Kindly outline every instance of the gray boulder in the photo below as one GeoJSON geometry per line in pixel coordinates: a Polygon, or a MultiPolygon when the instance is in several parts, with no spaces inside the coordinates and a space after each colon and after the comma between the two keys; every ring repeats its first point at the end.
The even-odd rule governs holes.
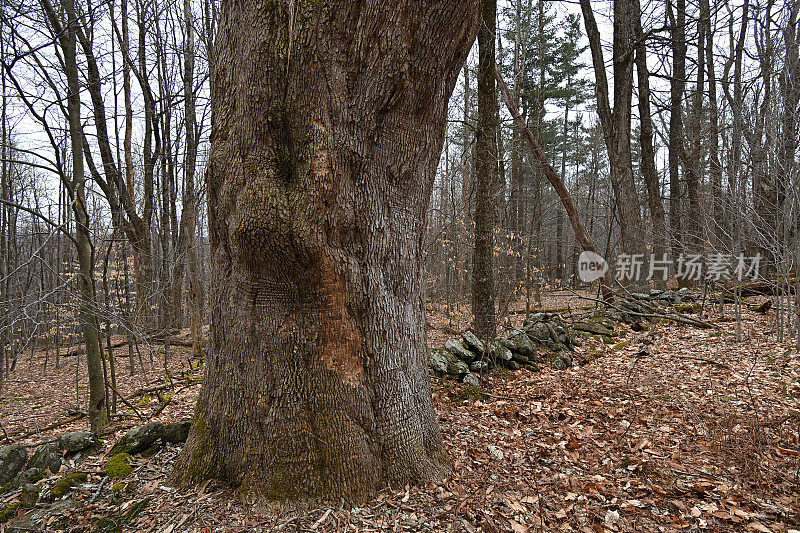
{"type": "Polygon", "coordinates": [[[68,453],[76,453],[96,446],[97,442],[96,437],[90,431],[77,431],[61,434],[58,438],[58,447],[68,453]]]}
{"type": "Polygon", "coordinates": [[[552,323],[548,322],[547,325],[548,329],[550,333],[550,340],[551,340],[557,344],[562,343],[559,333],[557,329],[556,330],[557,326],[552,323]]]}
{"type": "Polygon", "coordinates": [[[445,344],[445,349],[454,355],[459,359],[468,363],[469,363],[479,356],[465,347],[461,342],[456,339],[450,339],[445,344]]]}
{"type": "Polygon", "coordinates": [[[480,358],[470,363],[469,367],[471,372],[475,373],[479,373],[487,371],[489,367],[489,362],[484,358],[480,358]]]}
{"type": "Polygon", "coordinates": [[[448,369],[448,374],[461,376],[469,373],[469,367],[466,362],[454,358],[449,362],[448,369]]]}
{"type": "Polygon", "coordinates": [[[20,445],[9,445],[0,447],[0,486],[12,480],[23,468],[27,460],[27,451],[25,447],[20,445]]]}
{"type": "Polygon", "coordinates": [[[523,332],[522,332],[510,338],[512,346],[505,345],[513,351],[524,356],[529,356],[536,353],[536,346],[529,336],[523,332]]]}
{"type": "Polygon", "coordinates": [[[475,334],[470,331],[465,331],[461,336],[463,340],[466,347],[480,355],[485,354],[485,345],[475,334]]]}
{"type": "Polygon", "coordinates": [[[512,360],[505,363],[506,368],[510,370],[515,371],[520,369],[520,365],[517,361],[512,360]]]}
{"type": "Polygon", "coordinates": [[[429,351],[428,358],[428,363],[430,368],[436,373],[440,374],[444,374],[447,372],[448,364],[448,358],[442,353],[446,350],[439,349],[429,351]]]}
{"type": "Polygon", "coordinates": [[[35,451],[28,464],[28,468],[36,468],[44,471],[48,470],[54,474],[58,472],[62,464],[62,459],[59,446],[56,442],[43,444],[35,451]]]}
{"type": "Polygon", "coordinates": [[[527,334],[532,341],[539,343],[543,343],[550,338],[550,330],[545,322],[538,322],[531,325],[526,331],[527,334]]]}
{"type": "Polygon", "coordinates": [[[119,439],[108,453],[109,457],[121,453],[127,453],[131,455],[142,452],[152,446],[158,440],[162,437],[164,428],[163,424],[159,422],[149,422],[128,431],[121,439],[119,439]]]}
{"type": "Polygon", "coordinates": [[[474,387],[478,387],[480,383],[478,378],[476,374],[468,373],[470,374],[466,374],[463,378],[463,383],[474,387]]]}
{"type": "Polygon", "coordinates": [[[192,421],[191,419],[186,419],[184,420],[164,425],[162,436],[162,442],[173,444],[181,444],[186,441],[191,427],[192,421]]]}
{"type": "Polygon", "coordinates": [[[572,357],[566,352],[559,352],[553,361],[552,365],[555,369],[560,370],[564,370],[572,366],[572,357]]]}
{"type": "Polygon", "coordinates": [[[12,491],[28,483],[36,483],[45,477],[43,471],[37,468],[29,468],[19,472],[13,480],[3,486],[3,491],[12,491]]]}
{"type": "Polygon", "coordinates": [[[525,364],[530,362],[534,357],[534,356],[529,357],[515,352],[512,352],[513,356],[513,360],[521,364],[525,364]]]}
{"type": "Polygon", "coordinates": [[[523,324],[526,329],[533,326],[534,324],[547,321],[549,319],[549,315],[547,313],[540,312],[534,313],[530,315],[524,320],[523,324]]]}
{"type": "Polygon", "coordinates": [[[509,338],[500,338],[496,339],[499,343],[513,352],[514,352],[514,345],[513,341],[509,338]]]}
{"type": "Polygon", "coordinates": [[[494,341],[489,344],[489,353],[490,357],[496,360],[500,364],[504,364],[512,360],[513,356],[510,350],[498,342],[494,341]]]}
{"type": "Polygon", "coordinates": [[[668,303],[674,305],[680,304],[682,301],[682,296],[675,291],[671,290],[667,290],[662,292],[656,296],[657,300],[668,303]]]}

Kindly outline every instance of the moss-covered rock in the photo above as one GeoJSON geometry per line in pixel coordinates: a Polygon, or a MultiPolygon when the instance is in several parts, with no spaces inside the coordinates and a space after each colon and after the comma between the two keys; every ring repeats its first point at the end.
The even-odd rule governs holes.
{"type": "Polygon", "coordinates": [[[560,370],[564,370],[572,366],[572,358],[568,352],[559,352],[552,361],[552,365],[555,369],[560,370]]]}
{"type": "Polygon", "coordinates": [[[160,442],[157,442],[152,445],[146,449],[140,452],[141,457],[146,458],[151,457],[155,455],[160,451],[162,446],[160,442]]]}
{"type": "Polygon", "coordinates": [[[150,422],[129,430],[121,439],[120,438],[110,450],[109,455],[115,455],[119,453],[135,454],[146,450],[162,437],[164,428],[163,424],[159,422],[150,422]]]}
{"type": "Polygon", "coordinates": [[[36,483],[45,477],[44,473],[39,468],[30,468],[18,473],[13,480],[5,484],[0,491],[0,495],[17,489],[27,483],[36,483]]]}
{"type": "Polygon", "coordinates": [[[114,484],[111,489],[111,492],[116,495],[131,494],[135,492],[137,486],[137,482],[131,481],[127,482],[121,481],[114,484]]]}
{"type": "Polygon", "coordinates": [[[0,508],[0,523],[3,523],[17,516],[17,512],[22,506],[20,502],[16,502],[3,506],[5,507],[0,508]]]}
{"type": "Polygon", "coordinates": [[[676,311],[683,313],[699,313],[702,309],[702,305],[698,303],[687,303],[685,304],[680,304],[675,306],[676,311]]]}
{"type": "Polygon", "coordinates": [[[486,372],[489,368],[489,361],[486,357],[482,357],[475,360],[470,363],[469,368],[472,373],[481,373],[486,372]]]}
{"type": "Polygon", "coordinates": [[[444,374],[447,372],[448,364],[448,357],[442,352],[446,351],[442,349],[434,349],[429,352],[428,357],[428,362],[430,369],[434,372],[438,374],[444,374]]]}
{"type": "Polygon", "coordinates": [[[95,435],[88,431],[76,431],[62,434],[58,438],[58,446],[67,453],[75,453],[96,447],[97,441],[95,435]]]}
{"type": "Polygon", "coordinates": [[[551,317],[545,312],[538,312],[532,314],[525,318],[523,324],[526,329],[532,327],[534,324],[547,321],[551,317]]]}
{"type": "Polygon", "coordinates": [[[465,331],[461,336],[463,340],[465,345],[472,351],[482,355],[485,351],[485,345],[474,333],[470,331],[465,331]]]}
{"type": "Polygon", "coordinates": [[[26,463],[27,459],[27,450],[24,446],[18,445],[9,445],[0,447],[0,486],[14,479],[17,474],[22,470],[26,463]]]}
{"type": "Polygon", "coordinates": [[[463,376],[462,381],[465,385],[468,385],[474,387],[479,387],[480,382],[476,374],[470,373],[463,376]]]}
{"type": "Polygon", "coordinates": [[[172,444],[181,444],[186,441],[191,427],[192,421],[191,419],[185,419],[185,420],[163,425],[162,442],[172,444]]]}
{"type": "Polygon", "coordinates": [[[460,341],[456,339],[451,339],[445,342],[445,349],[454,355],[459,359],[468,363],[470,362],[480,355],[470,350],[460,341]]]}
{"type": "Polygon", "coordinates": [[[43,471],[49,471],[54,474],[58,473],[59,469],[61,468],[62,462],[59,446],[57,443],[53,442],[42,445],[35,451],[28,464],[28,468],[37,468],[43,471]]]}
{"type": "Polygon", "coordinates": [[[114,455],[110,458],[104,467],[104,471],[113,479],[122,479],[128,476],[132,471],[132,467],[130,463],[131,457],[129,454],[122,452],[114,455]]]}
{"type": "Polygon", "coordinates": [[[533,355],[536,351],[536,345],[526,333],[520,332],[510,338],[512,346],[509,347],[513,353],[525,356],[533,355]]]}
{"type": "Polygon", "coordinates": [[[443,349],[434,350],[429,353],[429,365],[432,370],[439,374],[447,374],[453,376],[463,376],[469,372],[469,368],[468,363],[460,359],[449,350],[443,349]]]}
{"type": "Polygon", "coordinates": [[[81,472],[76,472],[67,475],[56,483],[50,490],[50,494],[53,498],[57,499],[62,497],[70,491],[73,487],[86,481],[87,477],[87,473],[81,472]]]}
{"type": "Polygon", "coordinates": [[[496,341],[492,341],[489,345],[488,349],[490,358],[494,360],[498,364],[506,365],[512,360],[513,356],[511,351],[500,343],[496,341]]]}
{"type": "Polygon", "coordinates": [[[536,322],[526,329],[526,332],[530,339],[535,342],[540,344],[550,339],[550,330],[545,322],[536,322]]]}
{"type": "Polygon", "coordinates": [[[598,320],[591,320],[586,322],[576,322],[572,324],[572,328],[578,331],[586,332],[591,334],[605,336],[614,336],[615,332],[598,320]]]}
{"type": "Polygon", "coordinates": [[[22,490],[20,496],[20,501],[23,507],[27,508],[31,508],[35,506],[38,500],[39,494],[39,489],[36,485],[29,483],[22,486],[22,490]]]}

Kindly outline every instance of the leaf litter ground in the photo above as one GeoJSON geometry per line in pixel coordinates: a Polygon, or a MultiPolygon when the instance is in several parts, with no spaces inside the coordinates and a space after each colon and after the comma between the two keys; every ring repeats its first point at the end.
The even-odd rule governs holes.
{"type": "MultiPolygon", "coordinates": [[[[123,517],[139,504],[141,510],[128,521],[108,522],[130,531],[512,531],[759,531],[782,532],[800,531],[800,357],[790,344],[775,342],[774,314],[761,315],[745,311],[744,340],[736,342],[736,323],[723,320],[721,332],[663,323],[638,334],[628,331],[627,342],[611,346],[586,342],[576,353],[577,366],[562,372],[543,365],[541,372],[494,372],[482,377],[480,390],[433,377],[434,401],[453,466],[452,476],[440,483],[417,487],[391,487],[358,508],[342,503],[298,514],[273,511],[264,515],[242,505],[230,488],[212,482],[189,492],[170,488],[167,476],[180,448],[167,446],[151,458],[134,457],[130,493],[112,496],[110,483],[101,484],[104,454],[125,430],[142,422],[128,409],[98,453],[71,467],[90,472],[89,479],[66,498],[77,505],[60,507],[45,519],[44,529],[63,524],[71,531],[96,530],[102,518],[123,517]]],[[[22,443],[41,443],[66,430],[86,428],[85,417],[45,432],[34,430],[68,419],[75,402],[75,358],[65,359],[62,368],[42,377],[40,356],[35,353],[32,362],[23,360],[4,393],[0,414],[4,430],[13,435],[31,433],[22,443]]],[[[176,347],[168,366],[172,380],[165,384],[163,365],[157,355],[149,379],[118,369],[118,389],[126,397],[149,387],[167,385],[160,392],[140,394],[131,400],[144,417],[161,410],[154,419],[166,422],[190,416],[203,369],[194,369],[184,347],[176,347]]],[[[431,309],[428,336],[432,346],[467,324],[465,316],[450,317],[431,309]]],[[[9,531],[25,517],[4,524],[9,531]]],[[[79,384],[86,380],[79,366],[79,384]]]]}

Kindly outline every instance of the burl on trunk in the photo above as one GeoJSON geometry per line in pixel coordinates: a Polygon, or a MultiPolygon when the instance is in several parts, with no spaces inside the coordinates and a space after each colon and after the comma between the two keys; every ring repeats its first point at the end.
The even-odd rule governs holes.
{"type": "Polygon", "coordinates": [[[426,209],[442,144],[447,101],[477,30],[477,3],[460,0],[384,1],[224,0],[222,8],[212,75],[212,145],[207,175],[212,268],[211,296],[212,331],[204,385],[196,409],[194,426],[173,474],[179,483],[197,483],[213,477],[237,485],[244,494],[270,499],[366,498],[387,484],[426,481],[440,476],[449,468],[434,410],[425,362],[424,313],[421,250],[426,209]]]}

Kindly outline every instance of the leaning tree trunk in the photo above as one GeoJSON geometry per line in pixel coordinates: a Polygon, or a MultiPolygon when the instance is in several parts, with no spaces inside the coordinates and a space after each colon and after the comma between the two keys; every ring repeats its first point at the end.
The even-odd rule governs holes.
{"type": "Polygon", "coordinates": [[[425,357],[422,245],[425,213],[442,145],[447,102],[478,27],[477,5],[459,0],[398,2],[245,2],[224,2],[214,51],[212,147],[207,177],[212,270],[210,301],[212,330],[205,382],[196,408],[194,425],[174,473],[177,482],[196,483],[215,477],[239,487],[241,494],[270,499],[366,498],[382,487],[437,478],[449,469],[432,402],[425,357]]]}

